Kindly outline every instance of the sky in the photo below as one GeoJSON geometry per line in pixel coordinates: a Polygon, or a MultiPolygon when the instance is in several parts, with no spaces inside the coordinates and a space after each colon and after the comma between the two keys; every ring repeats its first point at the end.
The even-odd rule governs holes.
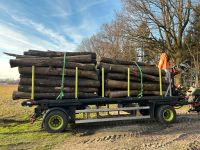
{"type": "Polygon", "coordinates": [[[17,68],[10,68],[9,61],[12,57],[7,56],[2,53],[7,52],[19,54],[23,54],[23,51],[30,49],[65,51],[75,51],[76,47],[80,44],[83,39],[91,36],[99,31],[102,24],[110,22],[115,17],[115,12],[121,10],[121,5],[120,0],[0,0],[0,79],[4,78],[10,78],[15,79],[19,78],[19,76],[17,68]]]}

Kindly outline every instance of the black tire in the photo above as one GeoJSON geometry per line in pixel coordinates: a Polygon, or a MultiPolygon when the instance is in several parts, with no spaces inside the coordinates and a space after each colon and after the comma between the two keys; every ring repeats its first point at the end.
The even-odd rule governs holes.
{"type": "Polygon", "coordinates": [[[142,109],[140,110],[139,111],[142,116],[144,116],[151,114],[150,113],[149,109],[142,109]]]}
{"type": "Polygon", "coordinates": [[[156,113],[156,117],[159,122],[163,124],[168,124],[172,123],[176,121],[176,112],[174,108],[172,106],[168,105],[165,105],[161,106],[158,108],[156,113]]]}
{"type": "Polygon", "coordinates": [[[50,112],[45,116],[44,121],[44,129],[48,131],[50,133],[58,133],[63,132],[66,128],[68,124],[68,116],[62,111],[58,110],[54,110],[50,112]]]}

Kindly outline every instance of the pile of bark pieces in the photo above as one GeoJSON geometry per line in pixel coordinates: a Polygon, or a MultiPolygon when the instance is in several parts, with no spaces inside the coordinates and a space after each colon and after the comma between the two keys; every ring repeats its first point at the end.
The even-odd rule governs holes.
{"type": "MultiPolygon", "coordinates": [[[[105,96],[108,97],[112,98],[121,97],[127,97],[128,95],[128,68],[130,68],[130,96],[139,96],[140,93],[141,95],[141,76],[142,74],[142,79],[143,93],[142,91],[143,96],[153,96],[160,95],[160,87],[159,72],[158,68],[154,65],[150,65],[145,63],[137,62],[137,64],[134,62],[125,61],[119,60],[115,60],[107,58],[101,58],[100,63],[99,61],[98,67],[99,69],[104,68],[105,84],[105,96]],[[141,68],[142,73],[141,75],[140,70],[141,68]]],[[[163,93],[164,95],[167,88],[168,84],[168,83],[164,78],[165,73],[163,71],[162,73],[162,86],[163,93]]]]}
{"type": "MultiPolygon", "coordinates": [[[[16,58],[10,60],[10,67],[18,67],[20,75],[20,79],[18,87],[18,91],[13,92],[13,99],[31,99],[32,71],[32,65],[36,66],[35,67],[35,76],[34,85],[35,83],[34,92],[35,90],[34,98],[35,100],[46,99],[56,99],[61,91],[61,86],[62,72],[63,64],[64,52],[48,51],[29,50],[24,52],[24,55],[20,55],[5,53],[10,56],[14,56],[16,58]]],[[[96,69],[96,54],[89,52],[66,52],[66,64],[64,72],[65,77],[64,80],[64,95],[63,99],[75,98],[75,81],[76,67],[78,67],[78,98],[88,98],[97,97],[97,93],[100,86],[100,83],[98,77],[98,73],[96,69]]]]}

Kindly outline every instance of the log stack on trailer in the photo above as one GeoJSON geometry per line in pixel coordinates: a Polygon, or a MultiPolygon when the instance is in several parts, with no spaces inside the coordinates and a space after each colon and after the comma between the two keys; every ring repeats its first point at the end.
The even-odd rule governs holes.
{"type": "MultiPolygon", "coordinates": [[[[105,89],[105,95],[106,97],[115,98],[119,97],[136,96],[154,96],[159,95],[161,94],[160,87],[159,69],[154,65],[152,65],[140,62],[133,62],[121,60],[115,60],[107,58],[102,58],[99,63],[98,67],[102,72],[102,67],[103,69],[105,81],[104,85],[105,89]]],[[[162,94],[165,94],[165,90],[166,90],[169,83],[162,77],[166,74],[163,72],[161,72],[162,78],[162,94]]]]}
{"type": "Polygon", "coordinates": [[[162,94],[164,95],[169,83],[163,78],[165,74],[164,72],[159,72],[159,70],[156,66],[140,62],[133,62],[121,60],[116,60],[108,58],[102,58],[98,63],[96,60],[96,54],[89,52],[65,52],[49,51],[29,50],[24,52],[24,55],[20,55],[5,53],[10,56],[14,56],[16,58],[10,60],[10,67],[18,67],[20,75],[20,79],[18,87],[18,91],[13,92],[13,99],[33,99],[37,100],[44,99],[50,99],[54,100],[58,98],[66,99],[83,98],[108,97],[112,98],[144,96],[157,96],[162,94]]]}
{"type": "Polygon", "coordinates": [[[69,124],[78,123],[84,123],[101,122],[126,120],[145,119],[150,118],[166,124],[173,123],[176,119],[176,113],[174,107],[193,104],[193,109],[190,110],[199,112],[199,99],[198,94],[190,103],[185,96],[173,95],[172,97],[173,88],[172,90],[173,80],[169,83],[164,79],[165,73],[160,70],[154,65],[138,62],[131,62],[106,58],[102,58],[100,62],[96,63],[96,57],[95,53],[81,52],[76,53],[72,52],[59,52],[49,51],[45,52],[33,50],[29,50],[22,55],[10,54],[6,53],[17,58],[9,60],[11,67],[19,67],[20,79],[18,90],[13,93],[13,99],[29,99],[22,102],[22,106],[36,106],[34,114],[33,114],[30,119],[33,123],[38,117],[43,117],[42,125],[47,131],[52,133],[64,131],[69,124]],[[83,118],[76,117],[76,114],[83,114],[83,118]],[[96,119],[93,114],[90,118],[90,113],[96,113],[96,119]],[[97,107],[85,107],[88,105],[92,105],[97,107]],[[168,90],[170,95],[164,96],[164,94],[168,94],[168,90]],[[114,104],[110,109],[110,104],[114,104]],[[104,106],[107,105],[107,108],[100,106],[104,106]],[[139,111],[140,115],[136,112],[139,111]],[[62,98],[64,100],[58,100],[62,98]]]}
{"type": "Polygon", "coordinates": [[[24,52],[24,55],[7,54],[11,56],[15,56],[17,58],[9,60],[11,67],[18,67],[20,75],[20,79],[18,87],[18,91],[13,92],[13,99],[31,99],[32,83],[33,68],[34,70],[34,100],[47,99],[56,99],[63,90],[64,95],[62,99],[75,98],[88,98],[97,97],[98,90],[100,85],[98,78],[98,73],[96,70],[96,54],[88,52],[65,52],[67,53],[62,52],[48,51],[29,50],[24,52]],[[65,58],[65,68],[63,71],[64,62],[63,64],[65,58]],[[76,92],[76,81],[78,87],[76,92]],[[77,74],[77,80],[75,79],[77,74]],[[62,77],[64,78],[62,83],[62,77]]]}

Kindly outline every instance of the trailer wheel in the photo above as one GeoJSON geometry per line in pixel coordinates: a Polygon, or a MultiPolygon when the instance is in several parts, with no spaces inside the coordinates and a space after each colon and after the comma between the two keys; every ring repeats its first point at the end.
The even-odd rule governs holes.
{"type": "Polygon", "coordinates": [[[44,119],[44,126],[45,130],[46,130],[51,133],[62,132],[64,131],[67,126],[68,122],[68,118],[66,114],[62,111],[58,110],[56,110],[49,112],[44,119]]]}
{"type": "Polygon", "coordinates": [[[167,124],[175,122],[176,118],[176,112],[174,108],[172,106],[168,105],[163,105],[165,106],[160,106],[157,110],[157,120],[161,123],[167,124]]]}

